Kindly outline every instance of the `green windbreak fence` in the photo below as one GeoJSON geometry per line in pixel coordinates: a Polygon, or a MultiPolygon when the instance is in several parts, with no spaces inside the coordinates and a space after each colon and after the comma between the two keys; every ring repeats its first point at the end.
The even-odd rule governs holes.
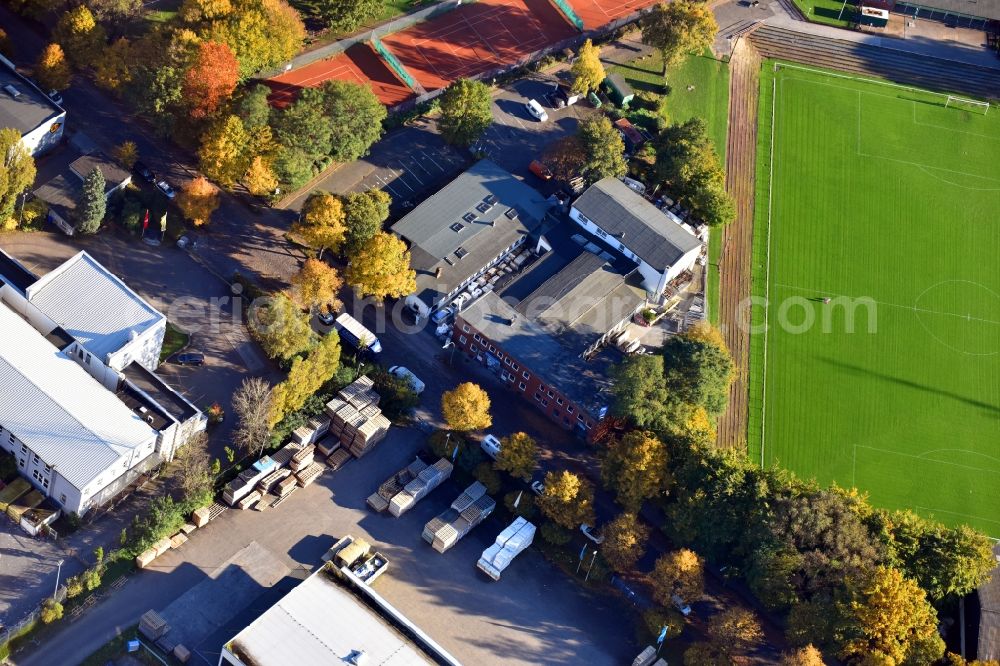
{"type": "Polygon", "coordinates": [[[582,20],[574,11],[570,6],[566,0],[552,0],[555,5],[559,8],[566,18],[582,32],[584,29],[584,24],[582,20]]]}
{"type": "Polygon", "coordinates": [[[416,92],[418,89],[416,82],[394,55],[387,49],[377,37],[373,34],[370,41],[372,45],[375,49],[385,60],[406,85],[416,92]]]}

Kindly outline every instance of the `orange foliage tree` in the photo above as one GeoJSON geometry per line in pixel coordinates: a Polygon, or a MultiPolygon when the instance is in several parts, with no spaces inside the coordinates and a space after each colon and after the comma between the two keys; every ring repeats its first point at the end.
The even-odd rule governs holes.
{"type": "Polygon", "coordinates": [[[193,63],[185,75],[183,86],[183,94],[189,105],[191,117],[202,118],[214,114],[220,106],[233,92],[239,79],[239,64],[229,46],[218,42],[207,41],[200,43],[193,63]]]}
{"type": "Polygon", "coordinates": [[[207,224],[212,214],[219,205],[219,190],[203,176],[198,176],[187,183],[177,196],[177,203],[185,217],[198,227],[207,224]]]}

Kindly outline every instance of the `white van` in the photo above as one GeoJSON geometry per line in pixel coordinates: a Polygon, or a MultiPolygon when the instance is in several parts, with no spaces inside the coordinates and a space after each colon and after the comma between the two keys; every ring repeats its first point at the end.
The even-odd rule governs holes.
{"type": "Polygon", "coordinates": [[[529,114],[538,120],[544,122],[548,120],[547,113],[535,99],[531,99],[524,105],[529,114]]]}
{"type": "Polygon", "coordinates": [[[501,442],[494,436],[490,434],[486,434],[481,443],[482,450],[491,458],[495,460],[500,452],[501,442]]]}

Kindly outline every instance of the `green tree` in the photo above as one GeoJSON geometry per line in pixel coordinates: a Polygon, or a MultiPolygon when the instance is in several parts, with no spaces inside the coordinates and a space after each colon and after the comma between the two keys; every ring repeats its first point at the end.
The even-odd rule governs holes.
{"type": "Polygon", "coordinates": [[[904,664],[915,650],[925,655],[929,648],[931,660],[939,659],[944,653],[944,645],[937,633],[937,614],[916,582],[905,578],[898,570],[880,566],[848,579],[845,601],[837,604],[840,616],[838,630],[839,641],[838,658],[851,663],[880,663],[866,660],[877,659],[882,663],[891,665],[904,664]]]}
{"type": "Polygon", "coordinates": [[[641,25],[643,42],[659,50],[663,59],[663,73],[665,77],[668,67],[679,63],[689,54],[693,52],[701,53],[713,43],[718,27],[711,10],[706,4],[687,0],[679,0],[668,4],[662,2],[643,18],[641,25]]]}
{"type": "Polygon", "coordinates": [[[240,65],[239,74],[242,81],[261,70],[290,60],[300,49],[306,33],[305,28],[296,11],[283,0],[232,0],[232,11],[206,24],[198,30],[199,38],[224,43],[231,49],[240,65]]]}
{"type": "Polygon", "coordinates": [[[178,480],[185,502],[201,505],[209,504],[212,496],[214,480],[207,448],[207,437],[203,431],[190,437],[184,445],[177,450],[174,461],[178,480]]]}
{"type": "Polygon", "coordinates": [[[344,208],[340,198],[325,192],[317,192],[310,195],[303,206],[300,220],[292,225],[291,233],[296,236],[306,245],[317,252],[317,257],[321,258],[324,251],[328,249],[336,253],[342,245],[346,233],[344,208]]]}
{"type": "Polygon", "coordinates": [[[582,175],[587,161],[584,145],[579,135],[569,135],[550,143],[543,153],[541,160],[556,180],[567,182],[578,176],[582,175]]]}
{"type": "Polygon", "coordinates": [[[389,218],[391,200],[390,195],[379,189],[372,189],[361,192],[350,193],[344,196],[344,201],[346,232],[344,247],[344,254],[348,257],[353,257],[366,246],[377,233],[382,230],[383,224],[389,218]]]}
{"type": "Polygon", "coordinates": [[[272,108],[267,100],[272,90],[267,86],[258,83],[243,90],[234,101],[232,108],[232,113],[240,118],[246,130],[251,133],[255,130],[268,125],[271,117],[272,108]]]}
{"type": "Polygon", "coordinates": [[[645,551],[650,529],[643,523],[638,520],[635,514],[626,512],[621,514],[603,528],[604,541],[600,546],[601,554],[613,569],[621,574],[631,571],[645,551]]]}
{"type": "Polygon", "coordinates": [[[577,56],[571,67],[570,73],[573,81],[572,88],[573,93],[584,95],[597,89],[607,76],[600,58],[600,47],[594,45],[588,38],[581,47],[577,56]]]}
{"type": "Polygon", "coordinates": [[[315,393],[335,375],[340,365],[341,348],[338,335],[330,334],[323,337],[319,343],[305,358],[297,357],[293,360],[287,379],[273,388],[271,411],[269,423],[272,427],[287,415],[301,408],[307,399],[315,393]]]}
{"type": "Polygon", "coordinates": [[[134,141],[126,140],[117,146],[113,152],[114,158],[126,169],[131,170],[138,159],[138,148],[134,141]]]}
{"type": "Polygon", "coordinates": [[[556,524],[568,530],[576,530],[582,524],[594,525],[595,517],[593,501],[593,488],[589,481],[565,470],[560,472],[547,472],[544,481],[544,490],[537,503],[543,514],[556,524]]]}
{"type": "Polygon", "coordinates": [[[673,605],[673,596],[677,595],[684,601],[688,603],[698,600],[704,593],[704,577],[703,560],[694,552],[688,549],[681,549],[663,555],[658,558],[650,575],[655,600],[659,603],[668,606],[673,605]]]}
{"type": "Polygon", "coordinates": [[[663,357],[659,355],[635,355],[627,358],[613,372],[614,414],[625,418],[636,427],[662,433],[669,429],[677,414],[665,383],[663,357]]]}
{"type": "Polygon", "coordinates": [[[106,40],[104,29],[98,24],[90,10],[84,5],[79,5],[62,14],[53,32],[54,41],[61,45],[67,56],[73,63],[80,67],[89,66],[99,55],[103,50],[106,40]]]}
{"type": "Polygon", "coordinates": [[[70,86],[71,72],[60,44],[52,43],[47,46],[40,56],[35,68],[34,74],[36,79],[45,90],[64,90],[70,86]]]}
{"type": "Polygon", "coordinates": [[[316,88],[307,88],[302,90],[297,100],[291,105],[274,116],[273,126],[275,139],[285,150],[298,151],[309,158],[310,162],[314,162],[331,153],[332,148],[333,122],[326,114],[324,91],[316,88]]]}
{"type": "Polygon", "coordinates": [[[337,80],[332,80],[324,83],[321,90],[324,101],[324,111],[331,129],[329,155],[338,162],[350,162],[366,154],[371,146],[382,136],[383,128],[382,124],[387,115],[387,110],[368,86],[337,80]]]}
{"type": "Polygon", "coordinates": [[[643,501],[664,493],[667,489],[668,481],[666,446],[652,433],[634,430],[610,444],[601,464],[602,479],[605,487],[615,492],[619,504],[631,512],[636,512],[641,508],[643,501]]]}
{"type": "Polygon", "coordinates": [[[339,33],[349,33],[380,16],[383,10],[383,0],[319,0],[312,4],[312,8],[317,16],[323,20],[333,30],[339,33]]]}
{"type": "Polygon", "coordinates": [[[625,148],[622,138],[606,116],[599,115],[590,117],[580,123],[579,132],[585,155],[584,172],[587,181],[592,183],[607,177],[621,178],[627,174],[627,164],[624,157],[625,148]]]}
{"type": "Polygon", "coordinates": [[[443,137],[450,143],[462,146],[470,146],[485,132],[493,121],[492,102],[489,86],[481,82],[468,79],[459,79],[451,84],[443,94],[440,101],[441,115],[439,126],[443,137]]]}
{"type": "Polygon", "coordinates": [[[19,130],[11,128],[2,128],[0,132],[0,153],[3,157],[0,167],[0,223],[13,217],[18,197],[33,184],[36,173],[35,164],[31,155],[21,140],[21,134],[19,130]]]}
{"type": "Polygon", "coordinates": [[[441,401],[442,414],[449,429],[453,431],[466,432],[488,428],[492,423],[490,412],[491,401],[488,395],[479,385],[469,382],[464,382],[454,389],[444,392],[441,401]]]}
{"type": "Polygon", "coordinates": [[[760,548],[752,556],[746,577],[748,585],[758,599],[769,609],[787,609],[801,600],[796,586],[796,576],[804,566],[803,556],[792,546],[767,545],[760,548]]]}
{"type": "Polygon", "coordinates": [[[404,242],[394,235],[384,232],[379,232],[352,258],[345,275],[346,281],[360,292],[380,300],[387,297],[396,298],[405,296],[415,291],[415,272],[411,267],[411,255],[404,242]]]}
{"type": "Polygon", "coordinates": [[[143,7],[143,0],[88,0],[88,6],[92,11],[97,21],[113,24],[123,24],[138,19],[141,15],[143,7]]]}
{"type": "Polygon", "coordinates": [[[524,432],[518,432],[501,439],[501,448],[495,460],[495,466],[497,470],[505,471],[515,478],[520,478],[526,481],[530,480],[532,473],[537,466],[537,442],[524,432]]]}
{"type": "Polygon", "coordinates": [[[502,487],[502,479],[498,473],[489,462],[482,462],[474,469],[473,476],[485,486],[487,494],[493,495],[500,491],[502,487]]]}
{"type": "Polygon", "coordinates": [[[57,601],[53,598],[46,598],[42,604],[40,618],[43,624],[49,624],[62,618],[64,610],[62,604],[57,601]]]}
{"type": "Polygon", "coordinates": [[[703,406],[710,415],[717,416],[724,411],[728,398],[729,388],[735,374],[734,366],[728,350],[713,343],[688,334],[670,337],[661,350],[663,358],[665,386],[668,393],[674,398],[691,405],[703,406]]]}
{"type": "Polygon", "coordinates": [[[84,177],[82,189],[77,205],[76,216],[77,220],[76,231],[85,234],[92,234],[97,232],[106,214],[107,199],[105,195],[106,181],[100,169],[96,167],[84,177]]]}
{"type": "Polygon", "coordinates": [[[655,176],[665,183],[669,191],[695,215],[711,226],[728,224],[735,216],[735,206],[725,190],[725,173],[704,120],[700,118],[693,118],[683,123],[672,125],[664,130],[655,141],[656,155],[654,166],[655,176]]]}
{"type": "Polygon", "coordinates": [[[241,121],[237,116],[229,115],[212,124],[202,137],[198,154],[200,169],[207,176],[224,187],[231,187],[242,178],[249,168],[250,158],[247,149],[250,138],[241,121]]]}
{"type": "Polygon", "coordinates": [[[284,294],[278,294],[266,299],[261,303],[255,302],[252,307],[249,320],[249,328],[268,356],[273,359],[281,359],[287,361],[309,349],[315,343],[316,335],[311,328],[309,318],[284,294]]]}
{"type": "Polygon", "coordinates": [[[313,173],[314,157],[307,152],[296,148],[288,148],[284,146],[278,146],[273,164],[275,173],[282,183],[287,184],[292,190],[301,188],[311,177],[313,173]]]}

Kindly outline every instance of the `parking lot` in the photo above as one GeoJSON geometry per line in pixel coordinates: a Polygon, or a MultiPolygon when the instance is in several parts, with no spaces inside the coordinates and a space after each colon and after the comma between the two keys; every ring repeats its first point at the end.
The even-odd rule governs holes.
{"type": "Polygon", "coordinates": [[[372,146],[369,155],[340,167],[309,187],[286,207],[299,211],[309,193],[317,190],[340,194],[379,188],[390,194],[393,200],[393,213],[401,214],[444,186],[469,165],[468,154],[445,143],[437,131],[433,120],[421,119],[412,124],[394,131],[372,146]]]}
{"type": "Polygon", "coordinates": [[[555,108],[551,95],[559,78],[538,74],[518,81],[500,90],[493,100],[494,121],[482,138],[472,147],[473,151],[480,151],[512,173],[522,178],[535,187],[542,183],[527,170],[532,159],[537,159],[552,142],[576,133],[580,121],[597,112],[586,100],[560,109],[555,108]],[[535,99],[545,111],[548,117],[547,121],[540,121],[531,116],[524,106],[531,99],[535,99]]]}

